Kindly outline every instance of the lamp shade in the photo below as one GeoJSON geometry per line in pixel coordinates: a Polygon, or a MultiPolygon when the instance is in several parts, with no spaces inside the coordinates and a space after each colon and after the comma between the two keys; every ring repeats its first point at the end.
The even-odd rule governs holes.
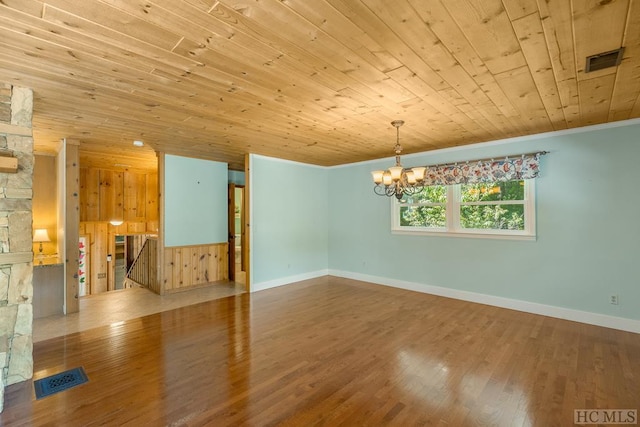
{"type": "Polygon", "coordinates": [[[391,175],[391,180],[396,181],[400,180],[402,175],[403,169],[403,167],[399,166],[389,167],[389,171],[391,175]]]}
{"type": "Polygon", "coordinates": [[[111,219],[110,224],[114,226],[118,226],[123,224],[123,221],[121,220],[112,220],[111,219]]]}
{"type": "Polygon", "coordinates": [[[427,167],[413,167],[412,170],[417,181],[423,181],[425,176],[426,168],[427,167]]]}
{"type": "Polygon", "coordinates": [[[416,179],[413,171],[411,170],[407,170],[405,174],[406,174],[407,182],[410,184],[416,184],[416,179]]]}
{"type": "Polygon", "coordinates": [[[49,242],[51,241],[48,235],[48,233],[47,229],[37,229],[34,231],[33,240],[35,242],[49,242]]]}
{"type": "Polygon", "coordinates": [[[387,171],[383,173],[383,184],[386,186],[388,186],[392,184],[392,179],[391,175],[389,171],[387,171]]]}
{"type": "Polygon", "coordinates": [[[383,182],[383,177],[384,171],[379,170],[377,171],[371,171],[373,178],[375,184],[379,184],[383,182]]]}

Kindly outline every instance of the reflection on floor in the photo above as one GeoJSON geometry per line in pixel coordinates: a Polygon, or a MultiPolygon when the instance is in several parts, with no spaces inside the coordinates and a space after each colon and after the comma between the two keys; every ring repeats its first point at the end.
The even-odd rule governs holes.
{"type": "Polygon", "coordinates": [[[202,302],[239,294],[244,292],[244,285],[231,282],[227,284],[218,284],[188,291],[161,296],[154,293],[145,288],[130,288],[80,298],[80,311],[66,316],[58,315],[35,319],[33,323],[33,342],[40,342],[48,339],[115,323],[202,302]]]}

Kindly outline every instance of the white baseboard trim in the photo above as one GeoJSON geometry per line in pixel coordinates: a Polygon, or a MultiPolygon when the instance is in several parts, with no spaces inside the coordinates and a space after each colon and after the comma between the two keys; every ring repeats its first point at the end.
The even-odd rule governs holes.
{"type": "Polygon", "coordinates": [[[501,297],[454,289],[435,286],[387,278],[352,272],[329,269],[328,275],[368,282],[380,285],[388,286],[461,300],[489,305],[504,308],[588,324],[637,333],[640,333],[640,320],[631,319],[589,312],[501,297]]]}
{"type": "Polygon", "coordinates": [[[280,278],[268,281],[256,283],[252,283],[250,291],[251,293],[276,287],[286,285],[297,282],[312,279],[319,277],[327,276],[329,273],[327,269],[312,272],[304,273],[296,275],[280,278]]]}

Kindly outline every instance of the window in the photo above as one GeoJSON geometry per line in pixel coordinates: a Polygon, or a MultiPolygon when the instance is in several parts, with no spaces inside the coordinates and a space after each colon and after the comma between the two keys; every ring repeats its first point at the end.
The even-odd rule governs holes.
{"type": "Polygon", "coordinates": [[[392,203],[392,230],[397,233],[451,235],[455,236],[527,239],[535,239],[535,228],[534,179],[499,182],[426,187],[418,193],[404,197],[399,201],[393,198],[392,203]]]}

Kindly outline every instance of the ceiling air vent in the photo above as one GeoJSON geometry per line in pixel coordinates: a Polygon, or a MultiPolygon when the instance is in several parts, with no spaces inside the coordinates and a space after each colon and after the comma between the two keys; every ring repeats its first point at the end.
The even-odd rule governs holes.
{"type": "Polygon", "coordinates": [[[590,56],[586,58],[586,64],[585,71],[586,73],[596,71],[607,68],[612,67],[619,65],[622,59],[624,48],[623,47],[619,48],[619,49],[590,56]]]}

